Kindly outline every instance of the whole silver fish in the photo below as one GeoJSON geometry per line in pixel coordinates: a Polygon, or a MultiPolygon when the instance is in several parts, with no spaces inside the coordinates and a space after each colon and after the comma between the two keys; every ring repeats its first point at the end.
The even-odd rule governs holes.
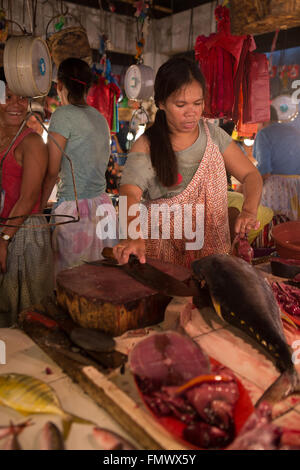
{"type": "Polygon", "coordinates": [[[10,434],[6,441],[5,442],[3,447],[2,450],[22,450],[22,447],[21,447],[17,437],[20,432],[21,431],[15,430],[15,429],[14,425],[11,422],[10,429],[10,434]]]}
{"type": "Polygon", "coordinates": [[[227,255],[212,255],[192,262],[192,269],[199,283],[200,294],[202,286],[208,286],[211,299],[217,313],[222,319],[243,331],[259,344],[273,361],[282,375],[268,388],[259,401],[265,400],[271,402],[275,402],[294,393],[300,393],[300,379],[292,361],[290,349],[286,342],[280,317],[280,310],[271,288],[269,284],[258,271],[242,259],[227,255]]]}
{"type": "Polygon", "coordinates": [[[41,445],[40,450],[63,450],[65,449],[64,444],[64,440],[62,434],[58,428],[55,424],[49,421],[44,426],[41,433],[41,445]]]}
{"type": "Polygon", "coordinates": [[[0,426],[0,439],[2,439],[14,433],[17,435],[21,432],[28,426],[33,424],[31,420],[32,419],[29,419],[17,425],[13,425],[13,429],[12,426],[12,422],[10,425],[4,426],[0,426]]]}
{"type": "Polygon", "coordinates": [[[99,445],[103,450],[137,450],[132,444],[116,433],[107,429],[96,427],[94,427],[93,431],[93,435],[95,439],[99,445]]]}

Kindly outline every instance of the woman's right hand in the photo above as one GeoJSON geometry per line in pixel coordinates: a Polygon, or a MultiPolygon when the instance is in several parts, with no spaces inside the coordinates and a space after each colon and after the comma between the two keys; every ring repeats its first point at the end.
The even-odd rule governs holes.
{"type": "Polygon", "coordinates": [[[141,263],[145,263],[146,261],[145,250],[146,252],[145,241],[142,239],[133,240],[127,239],[129,240],[123,240],[118,244],[113,247],[113,253],[119,264],[124,264],[128,263],[129,258],[130,254],[136,255],[141,263]]]}

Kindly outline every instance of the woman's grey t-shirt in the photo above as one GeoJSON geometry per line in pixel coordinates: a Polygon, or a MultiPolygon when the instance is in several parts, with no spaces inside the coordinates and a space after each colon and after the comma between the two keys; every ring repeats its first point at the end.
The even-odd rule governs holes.
{"type": "MultiPolygon", "coordinates": [[[[59,134],[67,139],[65,151],[72,161],[74,172],[78,199],[90,199],[96,197],[105,191],[106,187],[106,183],[105,174],[110,154],[110,134],[108,125],[106,120],[102,114],[94,108],[90,106],[82,106],[66,105],[56,109],[51,118],[49,132],[54,132],[59,134]]],[[[71,169],[68,160],[63,156],[61,161],[60,180],[58,187],[58,199],[63,198],[66,200],[75,200],[71,169]]]]}
{"type": "MultiPolygon", "coordinates": [[[[199,166],[205,152],[207,142],[207,138],[202,119],[199,123],[199,136],[193,145],[181,151],[175,153],[177,157],[178,167],[178,172],[181,176],[181,182],[173,187],[165,187],[157,179],[156,174],[151,162],[150,154],[139,152],[129,153],[127,160],[122,173],[121,181],[121,185],[128,184],[138,186],[143,192],[143,198],[153,200],[159,198],[170,198],[180,193],[188,186],[199,166]]],[[[222,129],[214,124],[208,123],[209,132],[213,141],[219,148],[222,154],[232,141],[231,137],[222,129]]]]}

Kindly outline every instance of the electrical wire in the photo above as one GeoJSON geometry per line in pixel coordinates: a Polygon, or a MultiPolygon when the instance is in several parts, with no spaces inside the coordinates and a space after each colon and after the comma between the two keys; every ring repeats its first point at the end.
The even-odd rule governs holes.
{"type": "Polygon", "coordinates": [[[30,26],[31,34],[33,34],[33,21],[31,8],[32,4],[30,7],[30,0],[27,0],[26,2],[28,14],[30,26]]]}
{"type": "Polygon", "coordinates": [[[33,34],[35,33],[36,27],[37,26],[36,22],[37,6],[38,0],[33,0],[33,34]]]}
{"type": "Polygon", "coordinates": [[[193,49],[193,42],[194,30],[193,26],[194,10],[195,9],[191,8],[190,15],[189,35],[188,38],[188,51],[194,50],[193,49]]]}

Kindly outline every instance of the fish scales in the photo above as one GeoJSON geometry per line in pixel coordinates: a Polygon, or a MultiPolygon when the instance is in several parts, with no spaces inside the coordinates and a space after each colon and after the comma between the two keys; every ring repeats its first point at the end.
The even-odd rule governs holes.
{"type": "Polygon", "coordinates": [[[279,308],[270,286],[260,273],[255,270],[251,265],[238,258],[225,255],[212,255],[193,263],[193,268],[197,277],[204,279],[208,286],[213,303],[218,314],[226,321],[244,331],[257,342],[264,347],[266,351],[274,360],[279,370],[283,371],[293,367],[290,350],[286,342],[281,322],[279,308]]]}
{"type": "Polygon", "coordinates": [[[59,400],[53,389],[50,386],[36,378],[20,374],[15,374],[0,374],[0,404],[10,407],[25,415],[38,413],[47,414],[55,414],[62,417],[63,423],[63,435],[65,440],[70,430],[70,427],[73,422],[84,424],[96,424],[88,420],[83,419],[75,415],[65,412],[62,408],[59,400]]]}
{"type": "Polygon", "coordinates": [[[36,380],[29,376],[25,376],[17,374],[8,374],[10,375],[0,376],[0,387],[1,391],[0,400],[4,405],[12,407],[23,413],[32,413],[33,406],[36,414],[38,412],[46,413],[48,412],[63,415],[65,414],[60,408],[59,400],[50,387],[44,383],[36,380]]]}

